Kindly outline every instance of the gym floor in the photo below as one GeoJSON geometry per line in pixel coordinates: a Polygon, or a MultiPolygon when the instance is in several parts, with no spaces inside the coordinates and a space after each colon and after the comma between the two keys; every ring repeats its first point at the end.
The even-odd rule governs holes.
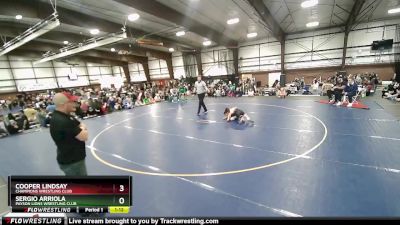
{"type": "MultiPolygon", "coordinates": [[[[146,106],[83,121],[90,131],[90,139],[87,143],[87,166],[89,175],[133,175],[133,204],[129,216],[167,216],[270,217],[305,216],[319,217],[400,216],[400,147],[400,128],[398,119],[390,114],[372,99],[363,102],[369,106],[369,110],[347,108],[321,104],[310,98],[290,98],[283,100],[272,97],[244,97],[240,98],[206,98],[205,102],[209,110],[207,115],[196,116],[198,103],[196,99],[181,103],[163,103],[146,106]],[[228,123],[222,120],[224,108],[235,106],[243,109],[255,122],[254,126],[242,125],[232,122],[228,123]]],[[[63,175],[55,160],[56,148],[46,128],[37,132],[5,138],[0,141],[0,176],[5,178],[9,175],[63,175]]]]}

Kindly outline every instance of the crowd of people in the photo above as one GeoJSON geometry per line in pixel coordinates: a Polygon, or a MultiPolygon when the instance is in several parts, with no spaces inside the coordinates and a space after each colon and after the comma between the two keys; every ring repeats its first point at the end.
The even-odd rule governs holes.
{"type": "Polygon", "coordinates": [[[383,89],[382,94],[382,98],[383,98],[396,101],[396,102],[400,102],[400,83],[397,81],[393,79],[392,79],[390,84],[388,86],[383,89]]]}
{"type": "Polygon", "coordinates": [[[20,93],[14,98],[9,97],[5,100],[0,100],[0,137],[18,133],[37,127],[48,127],[52,114],[55,110],[55,106],[53,102],[53,98],[56,92],[68,91],[75,95],[80,96],[80,99],[77,104],[76,116],[82,119],[103,115],[117,111],[133,108],[139,106],[156,103],[170,98],[171,94],[170,89],[166,87],[160,88],[155,85],[143,84],[145,85],[127,85],[118,89],[114,88],[83,88],[52,90],[40,93],[32,94],[20,93]]]}
{"type": "MultiPolygon", "coordinates": [[[[136,107],[163,101],[177,102],[186,100],[186,98],[196,94],[194,89],[195,83],[184,80],[172,80],[161,85],[155,82],[149,83],[130,85],[125,85],[119,88],[112,87],[104,88],[94,88],[87,87],[68,89],[73,95],[81,96],[80,97],[75,115],[82,119],[104,115],[115,111],[128,110],[136,107]]],[[[56,92],[66,91],[64,90],[49,90],[45,92],[33,94],[20,93],[14,98],[8,98],[0,101],[0,137],[21,132],[37,127],[47,127],[50,122],[52,114],[55,109],[52,99],[56,92]]],[[[297,78],[282,88],[277,79],[270,89],[272,94],[280,98],[285,98],[287,95],[292,94],[290,90],[303,90],[307,86],[311,87],[312,92],[327,96],[331,102],[340,105],[345,100],[351,103],[356,96],[364,94],[368,96],[375,91],[376,87],[380,82],[379,76],[374,73],[369,73],[345,76],[337,73],[323,81],[315,77],[311,84],[306,84],[303,78],[297,78]]],[[[208,79],[205,81],[207,88],[206,96],[211,97],[235,97],[264,95],[262,89],[256,87],[255,79],[234,80],[222,79],[208,79]]],[[[400,102],[400,87],[399,83],[393,80],[391,84],[383,91],[382,97],[395,100],[400,102]]]]}
{"type": "Polygon", "coordinates": [[[354,75],[350,74],[348,76],[341,74],[336,74],[333,76],[329,77],[322,83],[321,90],[322,95],[327,95],[331,104],[341,105],[345,102],[350,103],[346,106],[351,107],[354,100],[355,100],[359,97],[368,96],[375,92],[377,85],[381,83],[379,76],[375,73],[366,73],[364,74],[358,74],[354,75]]]}

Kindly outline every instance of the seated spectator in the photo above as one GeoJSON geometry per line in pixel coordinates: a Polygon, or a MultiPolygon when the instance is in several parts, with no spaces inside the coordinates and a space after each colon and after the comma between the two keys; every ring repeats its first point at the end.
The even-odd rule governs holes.
{"type": "Polygon", "coordinates": [[[332,81],[327,80],[329,81],[327,81],[323,83],[321,93],[322,91],[322,96],[326,95],[327,97],[328,95],[329,100],[332,99],[333,90],[332,90],[334,86],[331,82],[332,81]]]}
{"type": "Polygon", "coordinates": [[[94,117],[96,114],[95,109],[91,106],[89,106],[87,114],[89,117],[94,117]]]}
{"type": "Polygon", "coordinates": [[[31,106],[33,105],[28,105],[26,109],[23,110],[24,114],[27,118],[29,122],[35,122],[37,121],[36,114],[37,116],[37,111],[31,106]]]}
{"type": "Polygon", "coordinates": [[[149,99],[149,104],[153,104],[156,103],[155,99],[151,97],[147,98],[149,99]]]}
{"type": "Polygon", "coordinates": [[[11,134],[16,134],[22,131],[19,127],[16,121],[12,120],[9,121],[11,122],[7,125],[6,126],[7,131],[11,134]]]}
{"type": "Polygon", "coordinates": [[[48,112],[54,113],[53,112],[55,111],[56,107],[53,103],[54,102],[49,102],[49,105],[47,105],[46,110],[48,112]]]}
{"type": "Polygon", "coordinates": [[[161,90],[159,90],[157,94],[159,95],[160,99],[160,101],[164,99],[164,92],[161,90]]]}
{"type": "Polygon", "coordinates": [[[360,74],[358,74],[356,78],[356,80],[355,80],[357,85],[361,85],[362,83],[362,79],[360,74]]]}
{"type": "Polygon", "coordinates": [[[370,96],[372,92],[373,94],[374,92],[374,86],[371,82],[367,82],[365,86],[367,90],[366,92],[366,96],[370,96]]]}
{"type": "Polygon", "coordinates": [[[121,110],[122,110],[122,105],[118,102],[116,102],[114,106],[114,109],[118,111],[121,110]]]}
{"type": "Polygon", "coordinates": [[[342,104],[341,101],[345,87],[347,86],[342,78],[340,78],[337,80],[337,84],[333,87],[334,97],[335,98],[331,99],[330,103],[337,103],[335,104],[340,105],[342,104]]]}
{"type": "Polygon", "coordinates": [[[243,91],[238,87],[237,86],[235,93],[234,92],[235,95],[233,96],[238,97],[242,97],[243,95],[243,91]]]}
{"type": "Polygon", "coordinates": [[[101,110],[100,107],[101,109],[101,104],[99,100],[97,99],[99,98],[95,98],[93,102],[93,107],[95,111],[96,115],[100,115],[101,114],[101,110]]]}
{"type": "Polygon", "coordinates": [[[254,89],[251,88],[248,92],[248,96],[253,97],[255,94],[254,89]]]}
{"type": "Polygon", "coordinates": [[[75,115],[82,119],[85,117],[85,116],[81,107],[81,105],[82,103],[78,101],[76,107],[75,115]]]}
{"type": "Polygon", "coordinates": [[[281,87],[280,86],[277,92],[276,91],[276,95],[278,98],[282,98],[285,99],[287,95],[285,88],[281,87]]]}
{"type": "Polygon", "coordinates": [[[221,96],[224,97],[226,96],[226,92],[225,89],[222,89],[221,92],[221,96]]]}
{"type": "Polygon", "coordinates": [[[101,115],[104,115],[108,113],[108,106],[107,101],[108,100],[104,99],[100,109],[101,115]]]}
{"type": "Polygon", "coordinates": [[[30,129],[30,124],[28,119],[26,115],[25,115],[23,110],[20,110],[19,114],[18,112],[18,118],[17,116],[16,121],[20,130],[26,130],[30,129]]]}
{"type": "Polygon", "coordinates": [[[109,113],[110,112],[114,111],[115,107],[114,109],[115,105],[115,101],[114,98],[110,96],[108,99],[107,104],[109,107],[109,111],[110,109],[109,113]]]}
{"type": "Polygon", "coordinates": [[[131,99],[127,97],[128,98],[124,98],[123,102],[122,100],[123,108],[125,109],[129,109],[133,108],[132,101],[131,99]]]}
{"type": "Polygon", "coordinates": [[[143,93],[144,92],[140,91],[137,98],[135,102],[135,106],[140,106],[144,105],[143,100],[143,93]]]}
{"type": "Polygon", "coordinates": [[[4,125],[9,134],[15,134],[19,132],[20,132],[20,130],[16,121],[16,119],[10,112],[7,116],[3,117],[4,119],[4,125]]]}
{"type": "Polygon", "coordinates": [[[394,98],[395,101],[400,102],[400,89],[396,89],[399,91],[397,92],[398,94],[396,98],[394,98]]]}
{"type": "Polygon", "coordinates": [[[161,100],[161,98],[159,94],[160,93],[156,93],[155,98],[154,97],[155,102],[160,102],[161,100]]]}
{"type": "Polygon", "coordinates": [[[4,119],[3,115],[0,115],[0,138],[4,137],[8,135],[8,132],[5,130],[7,130],[5,126],[4,119]]]}
{"type": "Polygon", "coordinates": [[[169,92],[169,99],[167,99],[171,102],[177,102],[179,101],[178,90],[178,89],[174,87],[170,89],[169,92]]]}
{"type": "Polygon", "coordinates": [[[40,108],[39,111],[38,116],[37,114],[39,122],[42,127],[47,127],[48,124],[50,124],[50,118],[51,118],[49,114],[44,108],[40,108]]]}
{"type": "Polygon", "coordinates": [[[313,93],[318,93],[319,86],[319,82],[317,78],[314,78],[312,83],[312,87],[313,93]]]}
{"type": "Polygon", "coordinates": [[[384,98],[386,96],[391,95],[395,93],[396,88],[398,85],[397,81],[393,80],[392,79],[392,83],[388,85],[388,87],[383,89],[382,94],[382,98],[384,98]]]}
{"type": "Polygon", "coordinates": [[[357,95],[358,87],[358,86],[353,79],[350,79],[347,85],[344,90],[344,96],[348,98],[348,100],[349,104],[346,106],[351,107],[352,107],[352,105],[353,97],[357,95]]]}
{"type": "Polygon", "coordinates": [[[217,97],[221,97],[221,89],[217,89],[215,92],[214,96],[217,97]]]}
{"type": "Polygon", "coordinates": [[[398,100],[400,97],[400,87],[398,87],[393,94],[389,94],[384,97],[384,98],[392,100],[394,100],[398,101],[398,100]]]}
{"type": "Polygon", "coordinates": [[[181,85],[179,89],[179,97],[180,99],[184,99],[186,94],[187,90],[186,86],[182,85],[181,85]]]}
{"type": "Polygon", "coordinates": [[[89,106],[86,100],[81,100],[81,103],[80,108],[82,112],[82,117],[86,117],[89,109],[89,106]]]}
{"type": "Polygon", "coordinates": [[[215,92],[214,89],[215,88],[209,88],[209,90],[207,94],[207,96],[214,97],[215,92]]]}

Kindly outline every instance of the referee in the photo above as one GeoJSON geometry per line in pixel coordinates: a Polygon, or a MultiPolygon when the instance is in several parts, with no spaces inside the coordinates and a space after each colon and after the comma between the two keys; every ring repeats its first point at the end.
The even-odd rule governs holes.
{"type": "Polygon", "coordinates": [[[205,115],[208,112],[206,107],[204,103],[204,99],[205,95],[208,90],[205,82],[203,81],[202,80],[200,74],[197,78],[197,82],[196,80],[195,85],[196,94],[198,95],[199,103],[197,115],[199,116],[200,114],[201,107],[203,107],[205,115]]]}
{"type": "Polygon", "coordinates": [[[87,172],[85,162],[86,153],[85,148],[85,142],[88,138],[88,132],[86,126],[70,114],[75,111],[77,106],[76,100],[80,97],[74,96],[67,92],[63,92],[55,94],[53,101],[56,107],[55,111],[53,112],[50,124],[50,134],[57,147],[57,161],[61,170],[65,173],[66,176],[86,176],[87,172]]]}

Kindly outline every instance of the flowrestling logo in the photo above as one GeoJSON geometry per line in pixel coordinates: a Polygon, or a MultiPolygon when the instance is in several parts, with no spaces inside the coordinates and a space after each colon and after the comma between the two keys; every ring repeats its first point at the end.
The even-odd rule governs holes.
{"type": "Polygon", "coordinates": [[[37,217],[22,217],[24,218],[18,217],[5,217],[7,218],[3,218],[3,224],[64,224],[64,218],[47,218],[41,217],[43,218],[37,217]]]}

